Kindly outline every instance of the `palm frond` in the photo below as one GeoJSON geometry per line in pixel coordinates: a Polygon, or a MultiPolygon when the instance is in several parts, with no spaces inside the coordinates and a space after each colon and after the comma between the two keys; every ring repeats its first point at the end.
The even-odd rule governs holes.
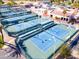
{"type": "Polygon", "coordinates": [[[15,57],[13,56],[20,57],[21,57],[21,52],[19,48],[17,46],[10,43],[4,42],[5,43],[0,42],[0,44],[3,44],[9,47],[9,48],[8,52],[7,50],[4,50],[8,53],[10,53],[9,56],[15,57]]]}

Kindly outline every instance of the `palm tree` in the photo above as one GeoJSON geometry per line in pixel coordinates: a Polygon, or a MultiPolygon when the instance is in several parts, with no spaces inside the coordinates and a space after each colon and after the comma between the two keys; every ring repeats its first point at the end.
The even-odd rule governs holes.
{"type": "Polygon", "coordinates": [[[12,52],[10,55],[10,56],[12,56],[12,57],[17,56],[18,57],[18,56],[21,56],[21,52],[17,45],[14,45],[6,42],[4,42],[4,36],[3,37],[2,26],[0,27],[0,31],[2,35],[2,38],[1,38],[3,41],[0,41],[1,48],[3,47],[3,45],[5,45],[9,47],[12,48],[9,50],[8,53],[12,52]],[[13,52],[12,51],[13,51],[13,52]]]}
{"type": "Polygon", "coordinates": [[[2,30],[2,24],[0,27],[0,31],[2,35],[2,39],[4,39],[4,38],[2,30]]]}

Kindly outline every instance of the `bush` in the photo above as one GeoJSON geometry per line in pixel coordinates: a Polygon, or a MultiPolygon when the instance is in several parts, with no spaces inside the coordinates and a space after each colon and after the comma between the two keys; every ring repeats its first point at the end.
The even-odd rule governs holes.
{"type": "Polygon", "coordinates": [[[12,6],[16,4],[15,2],[11,1],[7,3],[7,5],[12,6]]]}
{"type": "Polygon", "coordinates": [[[8,2],[7,5],[12,6],[15,4],[8,2]]]}
{"type": "Polygon", "coordinates": [[[55,16],[55,19],[61,19],[59,17],[55,16]]]}
{"type": "Polygon", "coordinates": [[[0,0],[0,4],[1,6],[4,2],[1,0],[0,0]]]}
{"type": "Polygon", "coordinates": [[[67,12],[66,8],[64,11],[63,9],[63,13],[66,14],[66,10],[67,12]]]}
{"type": "Polygon", "coordinates": [[[73,4],[69,1],[66,1],[65,4],[66,5],[70,5],[73,4]]]}
{"type": "Polygon", "coordinates": [[[20,4],[25,4],[22,2],[20,2],[20,4]]]}
{"type": "Polygon", "coordinates": [[[64,17],[66,15],[67,11],[65,8],[63,11],[64,17]]]}
{"type": "Polygon", "coordinates": [[[60,0],[55,0],[53,1],[57,4],[60,4],[60,0]]]}
{"type": "Polygon", "coordinates": [[[73,3],[69,2],[68,1],[68,5],[71,5],[73,3]]]}
{"type": "Polygon", "coordinates": [[[61,47],[60,51],[60,55],[64,57],[65,58],[69,57],[70,55],[71,57],[71,52],[69,48],[68,49],[67,45],[63,45],[65,46],[61,47]]]}
{"type": "Polygon", "coordinates": [[[74,3],[73,2],[72,7],[79,8],[79,3],[74,3]]]}

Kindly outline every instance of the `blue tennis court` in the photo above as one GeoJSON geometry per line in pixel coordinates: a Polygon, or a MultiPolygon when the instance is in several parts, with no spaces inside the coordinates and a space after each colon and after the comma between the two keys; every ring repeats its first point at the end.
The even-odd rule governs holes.
{"type": "Polygon", "coordinates": [[[4,18],[2,19],[7,19],[20,16],[31,14],[31,12],[29,11],[25,12],[27,11],[23,12],[25,11],[21,12],[23,11],[19,12],[12,12],[12,14],[10,13],[2,13],[2,15],[4,18]]]}
{"type": "MultiPolygon", "coordinates": [[[[25,13],[25,12],[22,12],[20,11],[20,12],[10,12],[10,13],[2,13],[3,16],[12,16],[17,14],[20,14],[20,13],[25,13]]],[[[27,12],[26,13],[27,13],[27,12]]]]}
{"type": "MultiPolygon", "coordinates": [[[[53,44],[56,45],[58,41],[58,40],[63,42],[63,43],[68,39],[64,40],[63,39],[64,37],[70,33],[70,31],[61,27],[58,27],[57,25],[47,30],[46,31],[39,34],[38,34],[32,38],[31,38],[33,42],[33,44],[34,42],[36,46],[37,45],[41,50],[45,51],[49,49],[53,44]],[[55,42],[55,43],[54,44],[54,42],[55,42]]],[[[60,44],[62,43],[60,42],[59,42],[60,44]]],[[[72,34],[73,34],[73,33],[72,32],[72,34]]]]}
{"type": "Polygon", "coordinates": [[[5,19],[2,21],[10,22],[19,20],[32,17],[37,15],[35,14],[28,14],[30,15],[25,15],[12,18],[6,19],[5,19]]]}
{"type": "Polygon", "coordinates": [[[2,13],[5,13],[11,11],[11,10],[7,8],[4,8],[0,9],[1,14],[2,13]]]}
{"type": "Polygon", "coordinates": [[[0,5],[0,8],[11,8],[7,5],[0,5]]]}
{"type": "Polygon", "coordinates": [[[16,17],[5,19],[1,21],[1,24],[5,26],[3,27],[9,26],[10,23],[10,25],[14,24],[18,24],[20,21],[25,22],[36,19],[37,17],[38,19],[38,15],[34,14],[27,14],[29,15],[25,15],[16,17]]]}
{"type": "Polygon", "coordinates": [[[9,32],[18,32],[28,28],[38,24],[40,23],[36,20],[32,20],[27,22],[26,22],[14,25],[8,27],[5,29],[9,32]],[[36,23],[36,21],[37,21],[37,22],[36,23]]]}
{"type": "Polygon", "coordinates": [[[57,26],[53,28],[51,28],[48,30],[46,31],[49,33],[52,35],[53,35],[61,39],[61,38],[65,37],[66,34],[69,33],[69,30],[61,28],[62,27],[57,27],[57,26]]]}
{"type": "MultiPolygon", "coordinates": [[[[35,35],[35,36],[29,38],[25,40],[24,38],[23,43],[20,43],[23,44],[23,46],[27,48],[27,51],[23,50],[23,49],[21,50],[25,52],[22,53],[25,55],[29,54],[31,57],[32,58],[37,59],[37,58],[41,59],[45,59],[49,58],[50,55],[55,53],[59,48],[63,43],[64,45],[64,41],[65,43],[69,38],[73,36],[73,34],[77,31],[72,28],[70,28],[64,25],[57,25],[47,30],[35,35]],[[28,54],[25,54],[26,53],[28,54]]],[[[19,45],[21,49],[22,47],[22,45],[21,46],[19,45]]],[[[22,37],[21,40],[22,42],[22,37]]],[[[20,40],[18,41],[20,42],[20,40]]]]}
{"type": "Polygon", "coordinates": [[[40,26],[42,26],[43,24],[51,22],[52,24],[51,25],[53,26],[53,22],[51,20],[47,20],[46,23],[44,19],[38,18],[38,19],[35,19],[27,22],[24,22],[19,24],[15,24],[15,25],[9,26],[5,28],[7,32],[10,34],[11,33],[11,34],[14,34],[14,33],[17,34],[18,32],[21,32],[21,31],[25,30],[27,34],[28,31],[32,31],[33,30],[33,26],[35,26],[35,25],[39,25],[39,27],[36,26],[36,28],[34,27],[36,29],[36,28],[40,28],[40,26]],[[42,20],[43,20],[43,21],[42,20]],[[41,22],[42,21],[42,22],[41,22]],[[40,25],[39,24],[40,24],[40,25]],[[28,29],[29,28],[29,29],[28,29]],[[25,29],[26,29],[26,30],[25,29]],[[32,29],[32,30],[31,29],[32,29]]]}
{"type": "MultiPolygon", "coordinates": [[[[24,32],[23,34],[19,35],[19,38],[23,38],[21,39],[23,40],[28,37],[30,37],[27,35],[31,35],[31,36],[35,34],[35,31],[37,34],[39,32],[47,29],[57,25],[57,23],[56,25],[53,21],[49,21],[47,22],[42,22],[44,23],[39,22],[40,25],[36,28],[35,29],[28,32],[24,32]],[[33,31],[34,33],[32,33],[33,31]]],[[[39,20],[40,20],[40,19],[39,18],[39,20]]],[[[42,20],[43,20],[43,19],[42,18],[42,20]]],[[[19,39],[18,38],[18,40],[19,40],[19,39]]]]}
{"type": "MultiPolygon", "coordinates": [[[[57,38],[45,32],[41,33],[31,38],[32,41],[36,46],[45,52],[45,51],[48,51],[49,48],[53,45],[54,47],[55,43],[57,44],[58,43],[59,44],[60,43],[61,44],[62,41],[60,42],[60,40],[57,39],[57,38]],[[57,42],[56,42],[57,41],[57,42]],[[54,44],[54,45],[53,44],[54,44]]],[[[55,49],[55,48],[54,49],[55,49]]]]}

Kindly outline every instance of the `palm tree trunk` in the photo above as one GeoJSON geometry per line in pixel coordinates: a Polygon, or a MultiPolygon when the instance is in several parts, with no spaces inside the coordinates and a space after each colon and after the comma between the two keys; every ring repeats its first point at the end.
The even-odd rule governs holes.
{"type": "Polygon", "coordinates": [[[0,31],[2,35],[2,39],[4,40],[4,38],[2,30],[2,26],[0,26],[0,31]]]}
{"type": "MultiPolygon", "coordinates": [[[[2,30],[2,26],[0,26],[0,30],[1,36],[0,34],[1,39],[0,37],[0,42],[4,43],[4,38],[2,30]]],[[[0,50],[4,45],[5,44],[0,44],[0,50]]]]}

